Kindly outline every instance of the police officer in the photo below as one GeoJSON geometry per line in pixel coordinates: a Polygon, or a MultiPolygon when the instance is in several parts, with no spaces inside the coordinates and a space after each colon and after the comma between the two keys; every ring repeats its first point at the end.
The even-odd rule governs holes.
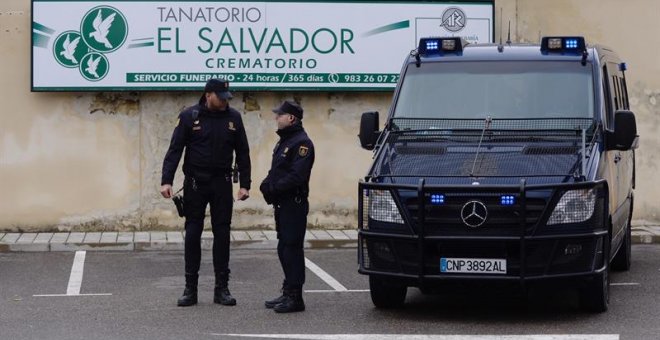
{"type": "Polygon", "coordinates": [[[266,308],[272,308],[279,313],[285,313],[303,311],[305,307],[302,295],[302,289],[305,279],[305,270],[303,246],[309,208],[308,200],[310,175],[314,161],[314,146],[302,126],[303,110],[298,104],[292,101],[284,101],[279,107],[273,110],[278,129],[277,134],[281,137],[274,149],[271,168],[262,183],[260,189],[267,203],[274,205],[275,221],[278,238],[278,256],[284,272],[284,279],[281,296],[265,302],[266,308]]]}
{"type": "Polygon", "coordinates": [[[200,241],[204,223],[206,206],[210,203],[211,224],[214,237],[213,250],[213,263],[215,274],[214,302],[223,305],[235,305],[236,301],[228,291],[230,228],[233,204],[232,189],[232,172],[233,154],[236,153],[236,162],[240,177],[240,189],[237,195],[237,200],[246,200],[249,196],[251,169],[248,141],[240,113],[228,105],[228,100],[232,98],[227,81],[220,79],[210,79],[206,84],[204,92],[198,104],[180,112],[170,145],[163,162],[161,193],[165,198],[171,198],[174,175],[185,147],[183,171],[185,176],[183,188],[184,192],[185,234],[185,289],[182,297],[178,299],[178,306],[190,306],[197,303],[198,272],[200,267],[201,253],[200,241]]]}

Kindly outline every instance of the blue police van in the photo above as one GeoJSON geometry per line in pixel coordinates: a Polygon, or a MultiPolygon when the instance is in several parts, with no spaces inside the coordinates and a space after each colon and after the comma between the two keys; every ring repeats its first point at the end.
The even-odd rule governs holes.
{"type": "Polygon", "coordinates": [[[378,111],[362,114],[359,138],[363,149],[374,150],[373,162],[366,176],[358,185],[359,272],[368,275],[372,300],[376,307],[385,308],[403,306],[408,287],[418,287],[425,294],[448,282],[494,281],[509,282],[526,290],[532,284],[544,282],[567,283],[578,289],[581,308],[593,312],[606,312],[609,302],[610,270],[629,270],[631,263],[631,218],[633,211],[635,179],[635,149],[639,146],[635,116],[630,110],[625,72],[626,66],[612,49],[599,45],[587,45],[583,37],[544,37],[539,44],[469,44],[457,37],[424,38],[405,60],[384,127],[381,131],[378,111]]]}

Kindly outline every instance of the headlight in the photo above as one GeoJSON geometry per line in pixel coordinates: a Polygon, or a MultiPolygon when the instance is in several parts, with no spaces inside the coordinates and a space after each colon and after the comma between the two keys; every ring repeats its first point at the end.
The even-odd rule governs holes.
{"type": "Polygon", "coordinates": [[[596,200],[596,194],[594,189],[584,189],[582,190],[573,190],[565,192],[559,201],[549,219],[547,224],[551,225],[583,222],[590,219],[593,214],[596,200]]]}
{"type": "Polygon", "coordinates": [[[368,213],[370,218],[378,221],[403,224],[404,223],[399,210],[389,190],[369,190],[369,208],[368,213]]]}

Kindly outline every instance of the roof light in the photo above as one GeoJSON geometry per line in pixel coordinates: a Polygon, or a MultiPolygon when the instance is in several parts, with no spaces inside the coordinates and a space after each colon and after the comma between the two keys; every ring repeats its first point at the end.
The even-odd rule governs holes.
{"type": "Polygon", "coordinates": [[[554,39],[549,39],[548,44],[548,48],[551,49],[561,49],[562,47],[562,40],[559,38],[552,38],[554,39]]]}
{"type": "Polygon", "coordinates": [[[452,39],[443,39],[442,42],[442,49],[446,51],[452,51],[456,49],[456,40],[452,39]]]}
{"type": "Polygon", "coordinates": [[[584,37],[577,37],[543,37],[541,43],[541,50],[544,54],[551,53],[570,54],[579,55],[586,51],[586,45],[584,37]]]}
{"type": "Polygon", "coordinates": [[[458,54],[463,51],[463,46],[468,43],[460,37],[447,37],[445,38],[438,37],[434,38],[422,38],[419,43],[418,50],[419,55],[423,56],[434,55],[441,56],[447,53],[458,54]]]}
{"type": "Polygon", "coordinates": [[[578,40],[576,39],[572,39],[565,39],[564,41],[566,50],[567,49],[574,49],[578,47],[578,40]]]}
{"type": "Polygon", "coordinates": [[[427,51],[431,51],[438,50],[438,40],[429,40],[427,41],[426,42],[426,49],[427,51]]]}

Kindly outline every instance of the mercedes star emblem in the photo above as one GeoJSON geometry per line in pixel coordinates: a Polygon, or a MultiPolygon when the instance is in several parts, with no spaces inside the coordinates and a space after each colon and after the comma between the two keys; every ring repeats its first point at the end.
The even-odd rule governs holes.
{"type": "Polygon", "coordinates": [[[461,212],[461,218],[464,224],[470,227],[476,228],[482,225],[486,221],[488,214],[485,204],[479,201],[474,200],[468,202],[462,207],[461,212]]]}

